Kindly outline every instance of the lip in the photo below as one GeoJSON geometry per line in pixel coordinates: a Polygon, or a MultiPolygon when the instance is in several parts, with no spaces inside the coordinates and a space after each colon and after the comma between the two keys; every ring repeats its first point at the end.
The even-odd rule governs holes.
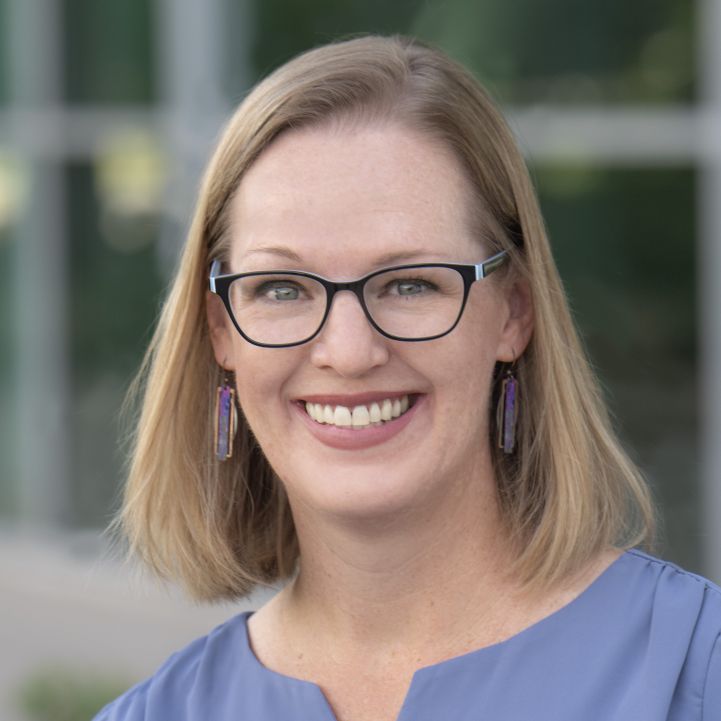
{"type": "MultiPolygon", "coordinates": [[[[363,429],[342,428],[327,424],[321,424],[313,420],[307,413],[299,401],[291,404],[294,410],[313,436],[326,446],[341,450],[361,450],[387,442],[401,432],[412,420],[418,411],[424,404],[426,396],[413,394],[415,398],[414,404],[402,415],[379,426],[369,426],[363,429]]],[[[358,398],[365,398],[371,402],[379,399],[379,394],[365,394],[349,396],[307,396],[308,402],[328,403],[328,405],[346,405],[350,403],[357,406],[365,403],[358,398]],[[325,401],[329,398],[339,398],[344,400],[336,401],[325,401]]],[[[407,393],[395,393],[380,396],[381,399],[401,397],[407,393]]]]}

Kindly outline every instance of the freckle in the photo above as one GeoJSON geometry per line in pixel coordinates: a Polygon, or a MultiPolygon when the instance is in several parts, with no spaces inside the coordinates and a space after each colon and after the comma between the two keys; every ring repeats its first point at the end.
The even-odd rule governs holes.
{"type": "Polygon", "coordinates": [[[298,660],[302,660],[304,656],[303,653],[299,653],[297,657],[298,660]]]}

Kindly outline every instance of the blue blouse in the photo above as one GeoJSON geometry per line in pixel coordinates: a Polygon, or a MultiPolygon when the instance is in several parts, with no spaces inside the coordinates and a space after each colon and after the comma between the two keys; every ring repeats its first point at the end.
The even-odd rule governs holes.
{"type": "MultiPolygon", "coordinates": [[[[571,603],[507,640],[419,670],[414,675],[397,721],[721,721],[721,589],[704,579],[634,549],[623,554],[571,603]]],[[[102,710],[94,721],[335,721],[332,711],[318,685],[286,676],[265,668],[252,653],[247,632],[247,614],[240,614],[172,656],[151,678],[137,685],[102,710]]]]}

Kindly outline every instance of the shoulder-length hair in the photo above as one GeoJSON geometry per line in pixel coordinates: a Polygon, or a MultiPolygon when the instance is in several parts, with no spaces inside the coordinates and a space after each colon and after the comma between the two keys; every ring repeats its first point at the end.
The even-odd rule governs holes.
{"type": "MultiPolygon", "coordinates": [[[[499,504],[517,549],[515,569],[524,583],[547,585],[565,579],[607,547],[627,548],[651,540],[655,512],[645,482],[614,436],[601,394],[574,327],[526,167],[509,128],[479,83],[463,68],[441,52],[404,37],[364,37],[316,48],[291,60],[256,86],[231,117],[206,170],[193,220],[176,275],[133,392],[143,394],[120,521],[134,551],[161,575],[181,582],[197,600],[241,598],[258,584],[275,582],[292,574],[300,551],[285,491],[241,415],[233,458],[219,463],[212,452],[214,396],[222,375],[212,355],[205,310],[209,263],[227,257],[229,204],[246,171],[273,139],[288,129],[339,121],[395,122],[444,142],[460,161],[475,192],[475,219],[480,237],[492,251],[504,249],[511,255],[510,271],[530,285],[535,319],[532,341],[515,365],[523,399],[515,454],[506,455],[491,441],[499,504]]],[[[495,415],[490,408],[492,433],[496,433],[495,415]]]]}

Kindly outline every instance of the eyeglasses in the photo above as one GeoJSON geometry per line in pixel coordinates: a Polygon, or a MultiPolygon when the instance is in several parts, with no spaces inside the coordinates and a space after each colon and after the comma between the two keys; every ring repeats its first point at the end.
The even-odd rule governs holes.
{"type": "Polygon", "coordinates": [[[221,262],[215,259],[211,266],[209,280],[210,291],[220,296],[237,330],[249,342],[260,347],[290,347],[310,341],[320,332],[328,316],[336,293],[347,290],[355,294],[370,324],[385,337],[401,341],[424,341],[439,338],[451,332],[459,321],[465,307],[471,285],[499,268],[509,258],[505,250],[477,264],[438,263],[403,265],[380,269],[354,281],[336,282],[304,271],[258,271],[221,275],[221,262]]]}

